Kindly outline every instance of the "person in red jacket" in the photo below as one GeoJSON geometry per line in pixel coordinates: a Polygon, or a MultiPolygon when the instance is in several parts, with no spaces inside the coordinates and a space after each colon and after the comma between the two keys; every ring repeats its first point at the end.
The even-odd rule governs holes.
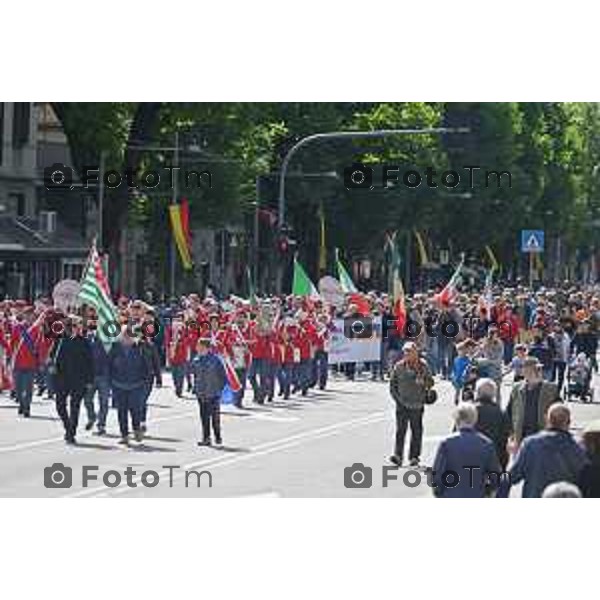
{"type": "Polygon", "coordinates": [[[40,323],[34,323],[34,317],[33,308],[24,311],[20,317],[11,335],[12,353],[13,377],[17,401],[19,405],[18,413],[26,418],[30,418],[31,405],[35,375],[40,364],[40,339],[42,335],[42,328],[40,323]]]}
{"type": "Polygon", "coordinates": [[[313,370],[313,378],[314,384],[318,384],[320,390],[324,390],[327,384],[328,370],[328,361],[329,341],[331,325],[330,320],[327,314],[323,313],[319,316],[313,336],[314,351],[313,370]]]}
{"type": "Polygon", "coordinates": [[[185,326],[180,318],[174,320],[167,337],[167,357],[177,397],[181,398],[183,394],[183,387],[187,366],[189,362],[190,356],[189,342],[186,333],[185,326]]]}
{"type": "Polygon", "coordinates": [[[279,332],[275,340],[275,352],[274,354],[276,366],[276,376],[279,386],[279,395],[284,397],[287,400],[290,396],[294,370],[294,347],[288,323],[280,328],[279,332]]]}
{"type": "Polygon", "coordinates": [[[312,346],[310,338],[311,334],[311,326],[308,322],[303,320],[298,326],[294,341],[296,352],[296,369],[296,378],[295,385],[292,391],[294,393],[300,390],[303,396],[306,396],[311,383],[312,363],[312,346]]]}
{"type": "Polygon", "coordinates": [[[268,332],[260,331],[254,323],[250,332],[249,345],[252,358],[249,375],[249,379],[253,389],[254,395],[254,403],[263,404],[270,388],[269,379],[269,363],[271,359],[270,336],[268,332]]]}
{"type": "Polygon", "coordinates": [[[497,321],[499,329],[499,336],[504,345],[504,361],[505,365],[509,365],[511,362],[513,357],[515,344],[520,332],[520,325],[518,316],[516,315],[511,306],[507,306],[498,314],[497,321]]]}

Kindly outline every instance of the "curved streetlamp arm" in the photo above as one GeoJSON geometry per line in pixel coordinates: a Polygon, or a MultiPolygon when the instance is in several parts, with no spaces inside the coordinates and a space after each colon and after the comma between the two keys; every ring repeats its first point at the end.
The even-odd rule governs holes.
{"type": "Polygon", "coordinates": [[[390,129],[366,131],[345,131],[318,133],[307,136],[298,141],[287,153],[282,163],[280,175],[278,201],[278,226],[280,230],[285,222],[285,183],[288,167],[292,158],[299,149],[314,141],[329,139],[362,138],[377,138],[386,137],[390,135],[433,134],[458,133],[467,133],[471,130],[467,128],[427,128],[425,129],[390,129]]]}

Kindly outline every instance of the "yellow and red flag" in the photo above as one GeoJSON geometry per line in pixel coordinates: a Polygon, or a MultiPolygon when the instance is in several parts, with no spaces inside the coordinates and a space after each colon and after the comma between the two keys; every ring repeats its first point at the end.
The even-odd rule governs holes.
{"type": "MultiPolygon", "coordinates": [[[[192,263],[188,239],[188,234],[185,233],[184,224],[182,219],[181,206],[177,204],[172,204],[168,206],[171,226],[173,234],[180,256],[184,270],[192,270],[192,263]]],[[[188,231],[189,229],[189,222],[188,224],[188,231]]]]}

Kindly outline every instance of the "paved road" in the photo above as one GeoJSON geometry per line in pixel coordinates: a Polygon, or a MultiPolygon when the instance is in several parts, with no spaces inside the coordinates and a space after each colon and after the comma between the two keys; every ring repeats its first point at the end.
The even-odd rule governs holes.
{"type": "MultiPolygon", "coordinates": [[[[420,486],[410,488],[397,480],[382,488],[382,468],[393,447],[394,423],[393,406],[384,383],[365,381],[349,382],[334,379],[326,392],[310,391],[308,398],[297,397],[262,407],[250,404],[244,411],[225,407],[223,422],[225,448],[198,448],[199,424],[196,402],[191,396],[177,400],[167,378],[167,386],[153,392],[150,402],[148,436],[142,444],[124,448],[118,445],[116,411],[110,410],[107,437],[98,437],[84,431],[85,415],[83,409],[77,447],[66,446],[53,402],[35,397],[30,420],[18,418],[13,400],[0,394],[0,497],[92,497],[97,496],[212,497],[431,497],[424,474],[420,486]],[[344,468],[359,462],[372,468],[372,486],[367,489],[347,489],[344,485],[344,468]],[[58,462],[72,469],[72,486],[68,489],[47,489],[44,485],[44,468],[58,462]],[[121,484],[112,488],[104,486],[103,477],[110,470],[119,471],[121,484]],[[152,470],[158,474],[159,482],[154,488],[142,484],[141,473],[152,470]],[[82,486],[83,466],[99,467],[89,472],[99,479],[82,486]],[[129,477],[130,488],[125,470],[129,467],[136,472],[129,477]],[[204,472],[201,476],[186,471],[204,472]]],[[[436,387],[441,391],[438,403],[426,410],[423,462],[430,465],[438,442],[450,430],[452,395],[449,383],[442,382],[436,387]]],[[[591,405],[573,404],[576,431],[592,418],[600,418],[600,404],[591,405]]],[[[149,472],[143,481],[151,486],[156,476],[149,472]]],[[[504,386],[505,397],[509,386],[504,386]]]]}

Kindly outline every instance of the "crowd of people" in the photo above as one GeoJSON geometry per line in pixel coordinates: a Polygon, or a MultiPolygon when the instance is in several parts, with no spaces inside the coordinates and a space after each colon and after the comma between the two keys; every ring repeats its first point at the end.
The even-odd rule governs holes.
{"type": "Polygon", "coordinates": [[[479,497],[489,495],[506,496],[513,485],[523,481],[523,497],[562,496],[566,489],[577,490],[578,495],[600,497],[600,423],[589,423],[579,443],[570,434],[570,408],[562,401],[573,399],[590,402],[593,397],[592,376],[597,369],[596,355],[600,326],[600,297],[595,289],[559,288],[535,293],[520,289],[501,290],[492,297],[460,295],[453,305],[437,306],[429,299],[413,298],[411,318],[422,324],[425,334],[404,343],[403,357],[392,366],[390,390],[396,405],[396,441],[390,460],[396,467],[403,464],[407,429],[410,425],[409,466],[419,466],[423,434],[423,417],[436,376],[451,381],[455,391],[454,431],[438,448],[433,466],[436,495],[444,497],[479,497]],[[505,376],[512,385],[507,402],[503,402],[501,390],[505,376]],[[442,481],[442,476],[447,472],[464,474],[455,481],[442,481]],[[442,334],[445,324],[459,324],[445,329],[458,332],[451,336],[442,334]],[[553,483],[560,485],[545,492],[553,483]],[[480,473],[473,477],[472,468],[480,473]]]}
{"type": "MultiPolygon", "coordinates": [[[[219,409],[225,399],[241,409],[252,391],[252,402],[262,404],[297,394],[307,395],[311,388],[325,389],[331,369],[352,381],[361,368],[375,380],[390,380],[390,392],[396,404],[397,431],[392,462],[399,467],[403,463],[406,434],[410,428],[409,465],[418,466],[422,450],[424,408],[437,399],[435,388],[442,380],[450,381],[455,391],[456,429],[448,443],[440,445],[435,464],[452,464],[457,458],[456,448],[486,447],[471,430],[490,442],[493,452],[481,464],[506,469],[512,454],[513,479],[526,479],[537,445],[528,440],[541,436],[540,448],[548,448],[554,439],[567,439],[569,416],[555,404],[573,394],[585,401],[593,399],[592,372],[597,369],[596,355],[600,325],[600,293],[594,288],[563,286],[535,291],[517,286],[455,295],[443,303],[434,291],[404,297],[402,319],[391,297],[382,293],[348,294],[342,304],[327,303],[322,297],[274,296],[251,301],[232,296],[222,299],[192,294],[167,302],[121,297],[115,301],[118,316],[109,341],[98,329],[99,323],[94,310],[87,306],[61,311],[44,297],[31,304],[19,299],[0,302],[0,388],[15,399],[20,417],[30,417],[33,392],[54,398],[68,444],[75,444],[82,402],[86,411],[86,429],[105,436],[110,405],[117,409],[121,443],[142,442],[148,426],[148,400],[154,387],[162,387],[165,369],[171,374],[175,396],[191,393],[198,399],[201,425],[199,445],[223,444],[219,409]],[[380,317],[380,358],[363,363],[330,364],[328,352],[335,317],[350,323],[380,317]],[[500,390],[506,377],[514,384],[508,402],[503,406],[500,390]]],[[[598,432],[587,431],[586,451],[558,461],[571,467],[570,477],[562,477],[586,494],[597,494],[598,432]]],[[[543,488],[537,483],[524,486],[524,495],[541,495],[543,488]]],[[[490,493],[489,481],[475,495],[490,493]]],[[[463,492],[441,486],[450,495],[463,492]]],[[[507,492],[497,485],[498,494],[507,492]]]]}

